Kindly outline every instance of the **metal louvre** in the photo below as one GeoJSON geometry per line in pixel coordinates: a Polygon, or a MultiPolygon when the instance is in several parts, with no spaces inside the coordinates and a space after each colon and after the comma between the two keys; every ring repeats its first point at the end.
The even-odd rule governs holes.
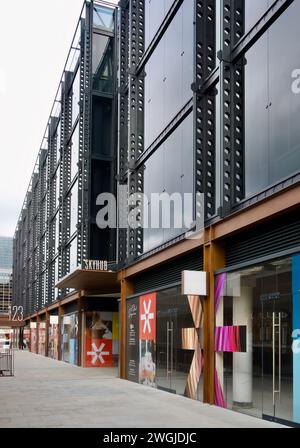
{"type": "Polygon", "coordinates": [[[135,294],[138,294],[147,291],[153,290],[175,283],[181,282],[181,272],[184,270],[190,270],[199,271],[203,270],[203,255],[200,250],[196,252],[193,252],[171,261],[138,275],[135,279],[134,284],[135,285],[134,290],[135,294]]]}
{"type": "Polygon", "coordinates": [[[300,245],[300,228],[299,217],[296,213],[262,225],[252,230],[233,237],[226,241],[226,266],[231,267],[246,262],[272,255],[276,256],[282,252],[297,249],[300,245]]]}

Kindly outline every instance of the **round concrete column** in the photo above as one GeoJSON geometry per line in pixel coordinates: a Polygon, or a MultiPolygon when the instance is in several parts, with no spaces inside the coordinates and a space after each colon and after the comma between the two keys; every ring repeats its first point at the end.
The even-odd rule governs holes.
{"type": "Polygon", "coordinates": [[[251,408],[253,399],[252,393],[253,385],[253,349],[252,345],[253,341],[252,318],[253,300],[253,291],[251,287],[241,286],[241,293],[239,297],[233,297],[233,326],[247,326],[247,353],[233,353],[233,405],[246,408],[251,408]]]}

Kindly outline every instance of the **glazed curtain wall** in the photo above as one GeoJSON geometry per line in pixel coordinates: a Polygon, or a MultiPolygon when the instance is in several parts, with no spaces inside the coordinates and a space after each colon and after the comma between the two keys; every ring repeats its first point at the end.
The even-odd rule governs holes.
{"type": "Polygon", "coordinates": [[[127,340],[126,375],[127,379],[147,386],[154,387],[194,399],[203,400],[202,372],[204,364],[201,345],[202,337],[202,306],[199,296],[181,296],[179,286],[161,291],[147,294],[128,300],[127,305],[127,340]]]}
{"type": "Polygon", "coordinates": [[[147,197],[149,203],[145,205],[146,211],[145,216],[149,217],[144,230],[144,253],[181,234],[185,231],[190,230],[191,225],[188,225],[184,228],[185,223],[192,223],[193,213],[193,203],[186,201],[183,205],[182,214],[179,219],[184,217],[183,228],[175,228],[176,217],[174,212],[171,208],[171,217],[170,228],[162,228],[162,219],[159,223],[160,228],[151,228],[151,193],[167,193],[171,195],[174,193],[180,193],[182,198],[185,193],[193,194],[193,179],[191,175],[193,171],[193,127],[192,114],[190,114],[144,164],[144,193],[147,197]]]}
{"type": "Polygon", "coordinates": [[[83,345],[84,355],[84,367],[115,367],[118,365],[119,351],[119,316],[117,312],[93,311],[95,312],[86,312],[83,317],[84,321],[84,341],[83,345]]]}
{"type": "MultiPolygon", "coordinates": [[[[145,114],[144,118],[145,128],[144,144],[146,149],[152,143],[186,103],[192,98],[192,94],[191,85],[193,81],[193,54],[194,28],[193,24],[194,18],[193,2],[190,0],[185,0],[183,4],[169,26],[145,67],[145,114]]],[[[158,3],[164,3],[160,0],[153,0],[159,7],[158,3]]]]}
{"type": "MultiPolygon", "coordinates": [[[[283,14],[246,54],[244,62],[244,84],[245,115],[244,119],[245,141],[245,196],[248,197],[289,176],[300,170],[300,159],[299,155],[300,143],[300,129],[299,125],[300,105],[300,95],[298,89],[293,89],[293,72],[300,67],[299,26],[300,2],[295,0],[283,14]]],[[[246,5],[246,16],[252,25],[271,2],[247,0],[246,5]]]]}
{"type": "Polygon", "coordinates": [[[291,257],[271,261],[236,272],[219,274],[216,279],[215,300],[216,326],[215,349],[216,353],[215,366],[215,403],[219,406],[230,408],[259,417],[264,417],[300,423],[300,355],[299,351],[300,331],[299,283],[300,273],[300,256],[296,255],[291,257]]]}

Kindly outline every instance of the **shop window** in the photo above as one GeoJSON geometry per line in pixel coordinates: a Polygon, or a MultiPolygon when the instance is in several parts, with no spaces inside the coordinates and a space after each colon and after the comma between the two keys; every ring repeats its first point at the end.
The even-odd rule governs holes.
{"type": "Polygon", "coordinates": [[[267,416],[288,421],[298,421],[300,417],[300,404],[298,398],[299,385],[294,376],[298,371],[298,354],[293,349],[293,340],[299,321],[297,316],[299,295],[297,287],[300,269],[299,255],[275,260],[234,272],[219,274],[216,279],[215,298],[216,325],[215,342],[216,359],[215,384],[215,403],[221,407],[230,408],[258,417],[267,416]]]}
{"type": "Polygon", "coordinates": [[[202,341],[202,305],[199,296],[182,296],[178,287],[139,296],[127,301],[127,362],[126,371],[127,379],[141,384],[186,396],[193,399],[202,400],[202,384],[203,352],[201,347],[202,341]]]}
{"type": "Polygon", "coordinates": [[[95,311],[93,312],[86,312],[84,316],[85,327],[84,336],[84,367],[112,367],[118,365],[119,345],[118,313],[101,311],[95,311]]]}
{"type": "Polygon", "coordinates": [[[61,352],[62,360],[71,364],[77,365],[78,353],[78,313],[74,313],[62,317],[61,322],[61,352]]]}
{"type": "Polygon", "coordinates": [[[51,315],[50,318],[48,329],[48,356],[53,359],[58,360],[58,354],[59,334],[59,328],[58,321],[59,323],[58,315],[51,315]]]}

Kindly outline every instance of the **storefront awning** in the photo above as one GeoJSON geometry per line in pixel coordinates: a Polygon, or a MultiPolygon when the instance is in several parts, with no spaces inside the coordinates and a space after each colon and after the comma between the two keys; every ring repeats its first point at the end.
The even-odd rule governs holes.
{"type": "Polygon", "coordinates": [[[83,290],[90,291],[96,294],[108,294],[117,293],[120,291],[120,287],[119,283],[117,279],[117,272],[112,271],[87,270],[78,268],[74,271],[63,278],[54,286],[61,289],[66,288],[72,288],[76,290],[83,290]]]}

